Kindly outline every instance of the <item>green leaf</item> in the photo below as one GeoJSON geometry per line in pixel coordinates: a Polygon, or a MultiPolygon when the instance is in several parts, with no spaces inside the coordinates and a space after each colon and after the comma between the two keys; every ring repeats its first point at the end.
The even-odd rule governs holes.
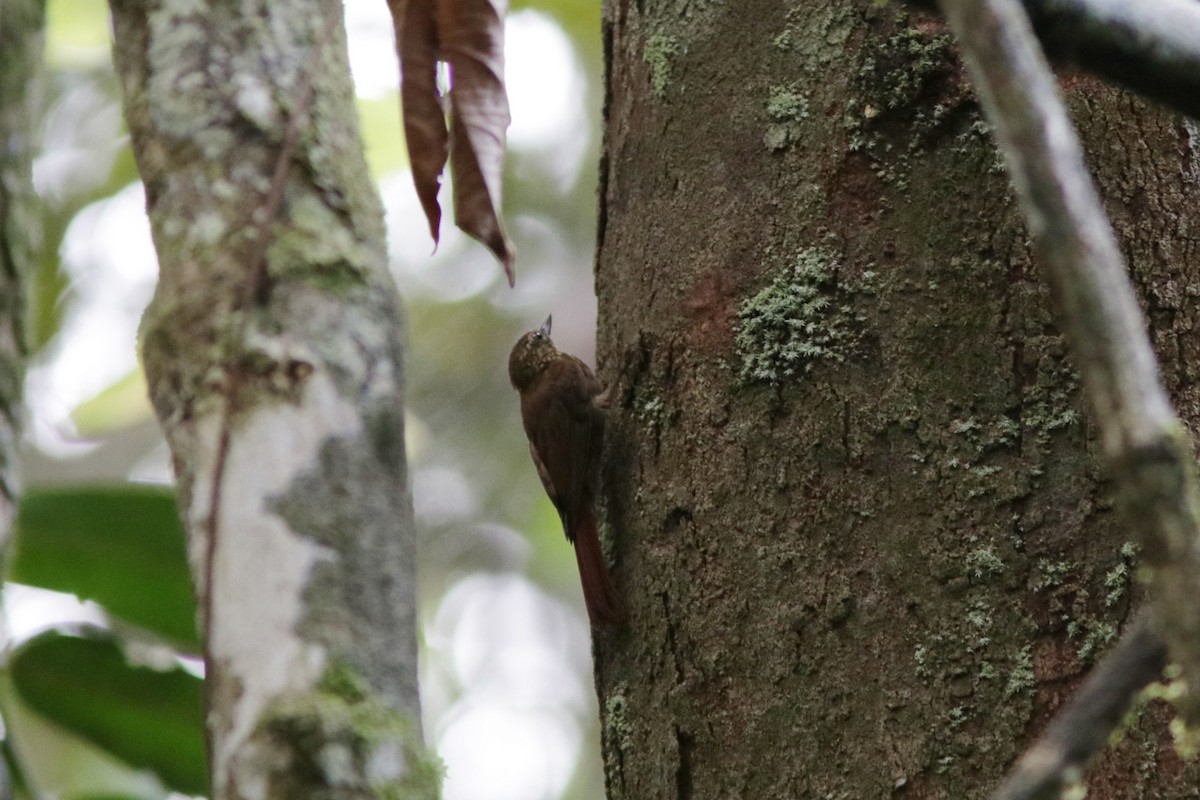
{"type": "Polygon", "coordinates": [[[13,797],[17,800],[38,800],[51,797],[78,800],[102,797],[129,800],[167,800],[170,791],[156,774],[149,770],[132,766],[98,745],[40,714],[22,699],[15,687],[11,672],[0,669],[0,711],[3,715],[10,765],[18,765],[24,780],[19,784],[14,782],[13,797]]]}
{"type": "Polygon", "coordinates": [[[152,417],[153,411],[148,400],[145,376],[140,365],[126,375],[91,398],[78,405],[70,415],[80,436],[87,438],[126,428],[145,421],[152,417]]]}
{"type": "Polygon", "coordinates": [[[130,664],[113,636],[93,628],[80,637],[52,631],[34,637],[16,650],[8,667],[21,700],[48,719],[89,740],[134,767],[150,769],[169,787],[193,796],[207,793],[202,680],[179,667],[163,671],[130,664]]]}
{"type": "Polygon", "coordinates": [[[0,743],[0,758],[3,762],[6,776],[9,784],[9,788],[15,797],[28,797],[30,794],[22,766],[13,750],[11,738],[12,734],[11,729],[12,723],[7,713],[4,717],[6,730],[4,739],[0,743]]]}
{"type": "Polygon", "coordinates": [[[130,484],[111,487],[29,489],[19,506],[9,565],[9,580],[69,593],[97,602],[114,615],[166,638],[173,644],[197,653],[202,649],[196,626],[196,604],[187,563],[185,537],[171,490],[159,487],[130,484]]]}

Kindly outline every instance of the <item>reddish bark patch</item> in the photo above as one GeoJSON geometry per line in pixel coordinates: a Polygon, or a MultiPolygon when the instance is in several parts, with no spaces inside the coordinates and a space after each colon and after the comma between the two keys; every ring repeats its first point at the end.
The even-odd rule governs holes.
{"type": "Polygon", "coordinates": [[[1036,642],[1033,653],[1033,663],[1035,674],[1039,684],[1056,681],[1075,676],[1081,672],[1081,667],[1074,649],[1058,638],[1044,638],[1036,642]]]}
{"type": "Polygon", "coordinates": [[[911,24],[914,29],[925,35],[946,35],[950,33],[949,26],[941,16],[921,13],[916,15],[911,24]]]}
{"type": "Polygon", "coordinates": [[[880,198],[886,196],[883,185],[875,173],[867,156],[860,152],[849,152],[841,162],[828,185],[828,199],[831,217],[842,226],[849,224],[851,228],[873,224],[878,216],[880,198]]]}
{"type": "Polygon", "coordinates": [[[1182,775],[1185,764],[1175,750],[1171,737],[1165,731],[1174,711],[1164,703],[1156,700],[1147,707],[1139,724],[1123,733],[1119,741],[1103,750],[1095,762],[1085,773],[1090,797],[1120,799],[1146,797],[1134,776],[1155,776],[1155,782],[1174,781],[1186,777],[1182,775]]]}
{"type": "Polygon", "coordinates": [[[1066,94],[1081,91],[1094,92],[1103,90],[1105,83],[1097,77],[1079,70],[1066,67],[1055,70],[1056,76],[1060,82],[1062,92],[1066,94]]]}
{"type": "Polygon", "coordinates": [[[733,335],[733,324],[735,313],[736,293],[722,270],[713,270],[704,275],[693,287],[684,302],[684,307],[691,324],[686,332],[689,345],[704,351],[719,351],[729,349],[733,335]]]}

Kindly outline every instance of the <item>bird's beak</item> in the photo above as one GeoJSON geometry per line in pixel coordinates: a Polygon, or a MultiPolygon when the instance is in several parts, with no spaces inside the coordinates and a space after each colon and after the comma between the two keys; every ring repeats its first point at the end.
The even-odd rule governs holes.
{"type": "Polygon", "coordinates": [[[552,319],[552,315],[549,315],[546,320],[538,330],[538,333],[545,337],[549,337],[551,332],[552,319]]]}

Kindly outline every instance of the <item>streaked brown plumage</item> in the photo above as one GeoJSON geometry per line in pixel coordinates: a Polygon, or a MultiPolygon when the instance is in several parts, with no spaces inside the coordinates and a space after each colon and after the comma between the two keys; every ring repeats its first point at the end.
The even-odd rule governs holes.
{"type": "Polygon", "coordinates": [[[558,351],[550,339],[551,317],[538,329],[524,334],[514,347],[509,358],[509,377],[520,396],[521,417],[534,463],[545,490],[558,511],[568,540],[574,545],[587,610],[592,624],[617,624],[625,618],[598,540],[595,511],[604,428],[604,414],[598,403],[602,388],[590,369],[576,357],[558,351]]]}

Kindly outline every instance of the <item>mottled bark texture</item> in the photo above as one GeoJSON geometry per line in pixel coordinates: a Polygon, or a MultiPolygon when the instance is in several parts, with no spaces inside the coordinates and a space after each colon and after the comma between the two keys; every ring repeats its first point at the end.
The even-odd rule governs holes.
{"type": "MultiPolygon", "coordinates": [[[[27,353],[26,326],[28,284],[41,238],[32,179],[32,164],[39,129],[45,12],[43,0],[6,0],[0,11],[0,549],[10,538],[20,492],[19,458],[25,367],[27,353]]],[[[13,790],[5,761],[0,761],[0,797],[10,797],[13,790]]]]}
{"type": "Polygon", "coordinates": [[[40,0],[13,0],[5,4],[0,25],[0,544],[8,540],[19,490],[17,462],[23,403],[24,362],[27,355],[25,332],[27,285],[40,239],[32,180],[32,163],[36,139],[43,43],[44,5],[40,0]]]}
{"type": "MultiPolygon", "coordinates": [[[[1138,556],[1096,459],[1097,442],[997,153],[941,21],[870,2],[685,6],[613,1],[604,13],[610,63],[598,261],[601,378],[614,386],[605,494],[616,576],[633,618],[628,631],[599,637],[597,660],[609,797],[982,797],[1070,694],[1131,613],[1138,556]]],[[[1189,427],[1200,422],[1196,325],[1200,282],[1194,275],[1197,132],[1176,118],[1088,78],[1066,76],[1066,96],[1152,328],[1168,388],[1189,427]]],[[[1105,798],[1188,797],[1200,775],[1166,744],[1167,708],[1151,705],[1091,772],[1092,793],[1105,798]]]]}
{"type": "Polygon", "coordinates": [[[432,796],[436,773],[420,750],[414,601],[414,532],[404,448],[400,301],[387,269],[381,206],[362,157],[339,2],[328,0],[242,3],[113,0],[116,60],[161,268],[159,285],[141,326],[143,354],[152,400],[173,452],[205,630],[213,797],[221,798],[432,796]]]}

